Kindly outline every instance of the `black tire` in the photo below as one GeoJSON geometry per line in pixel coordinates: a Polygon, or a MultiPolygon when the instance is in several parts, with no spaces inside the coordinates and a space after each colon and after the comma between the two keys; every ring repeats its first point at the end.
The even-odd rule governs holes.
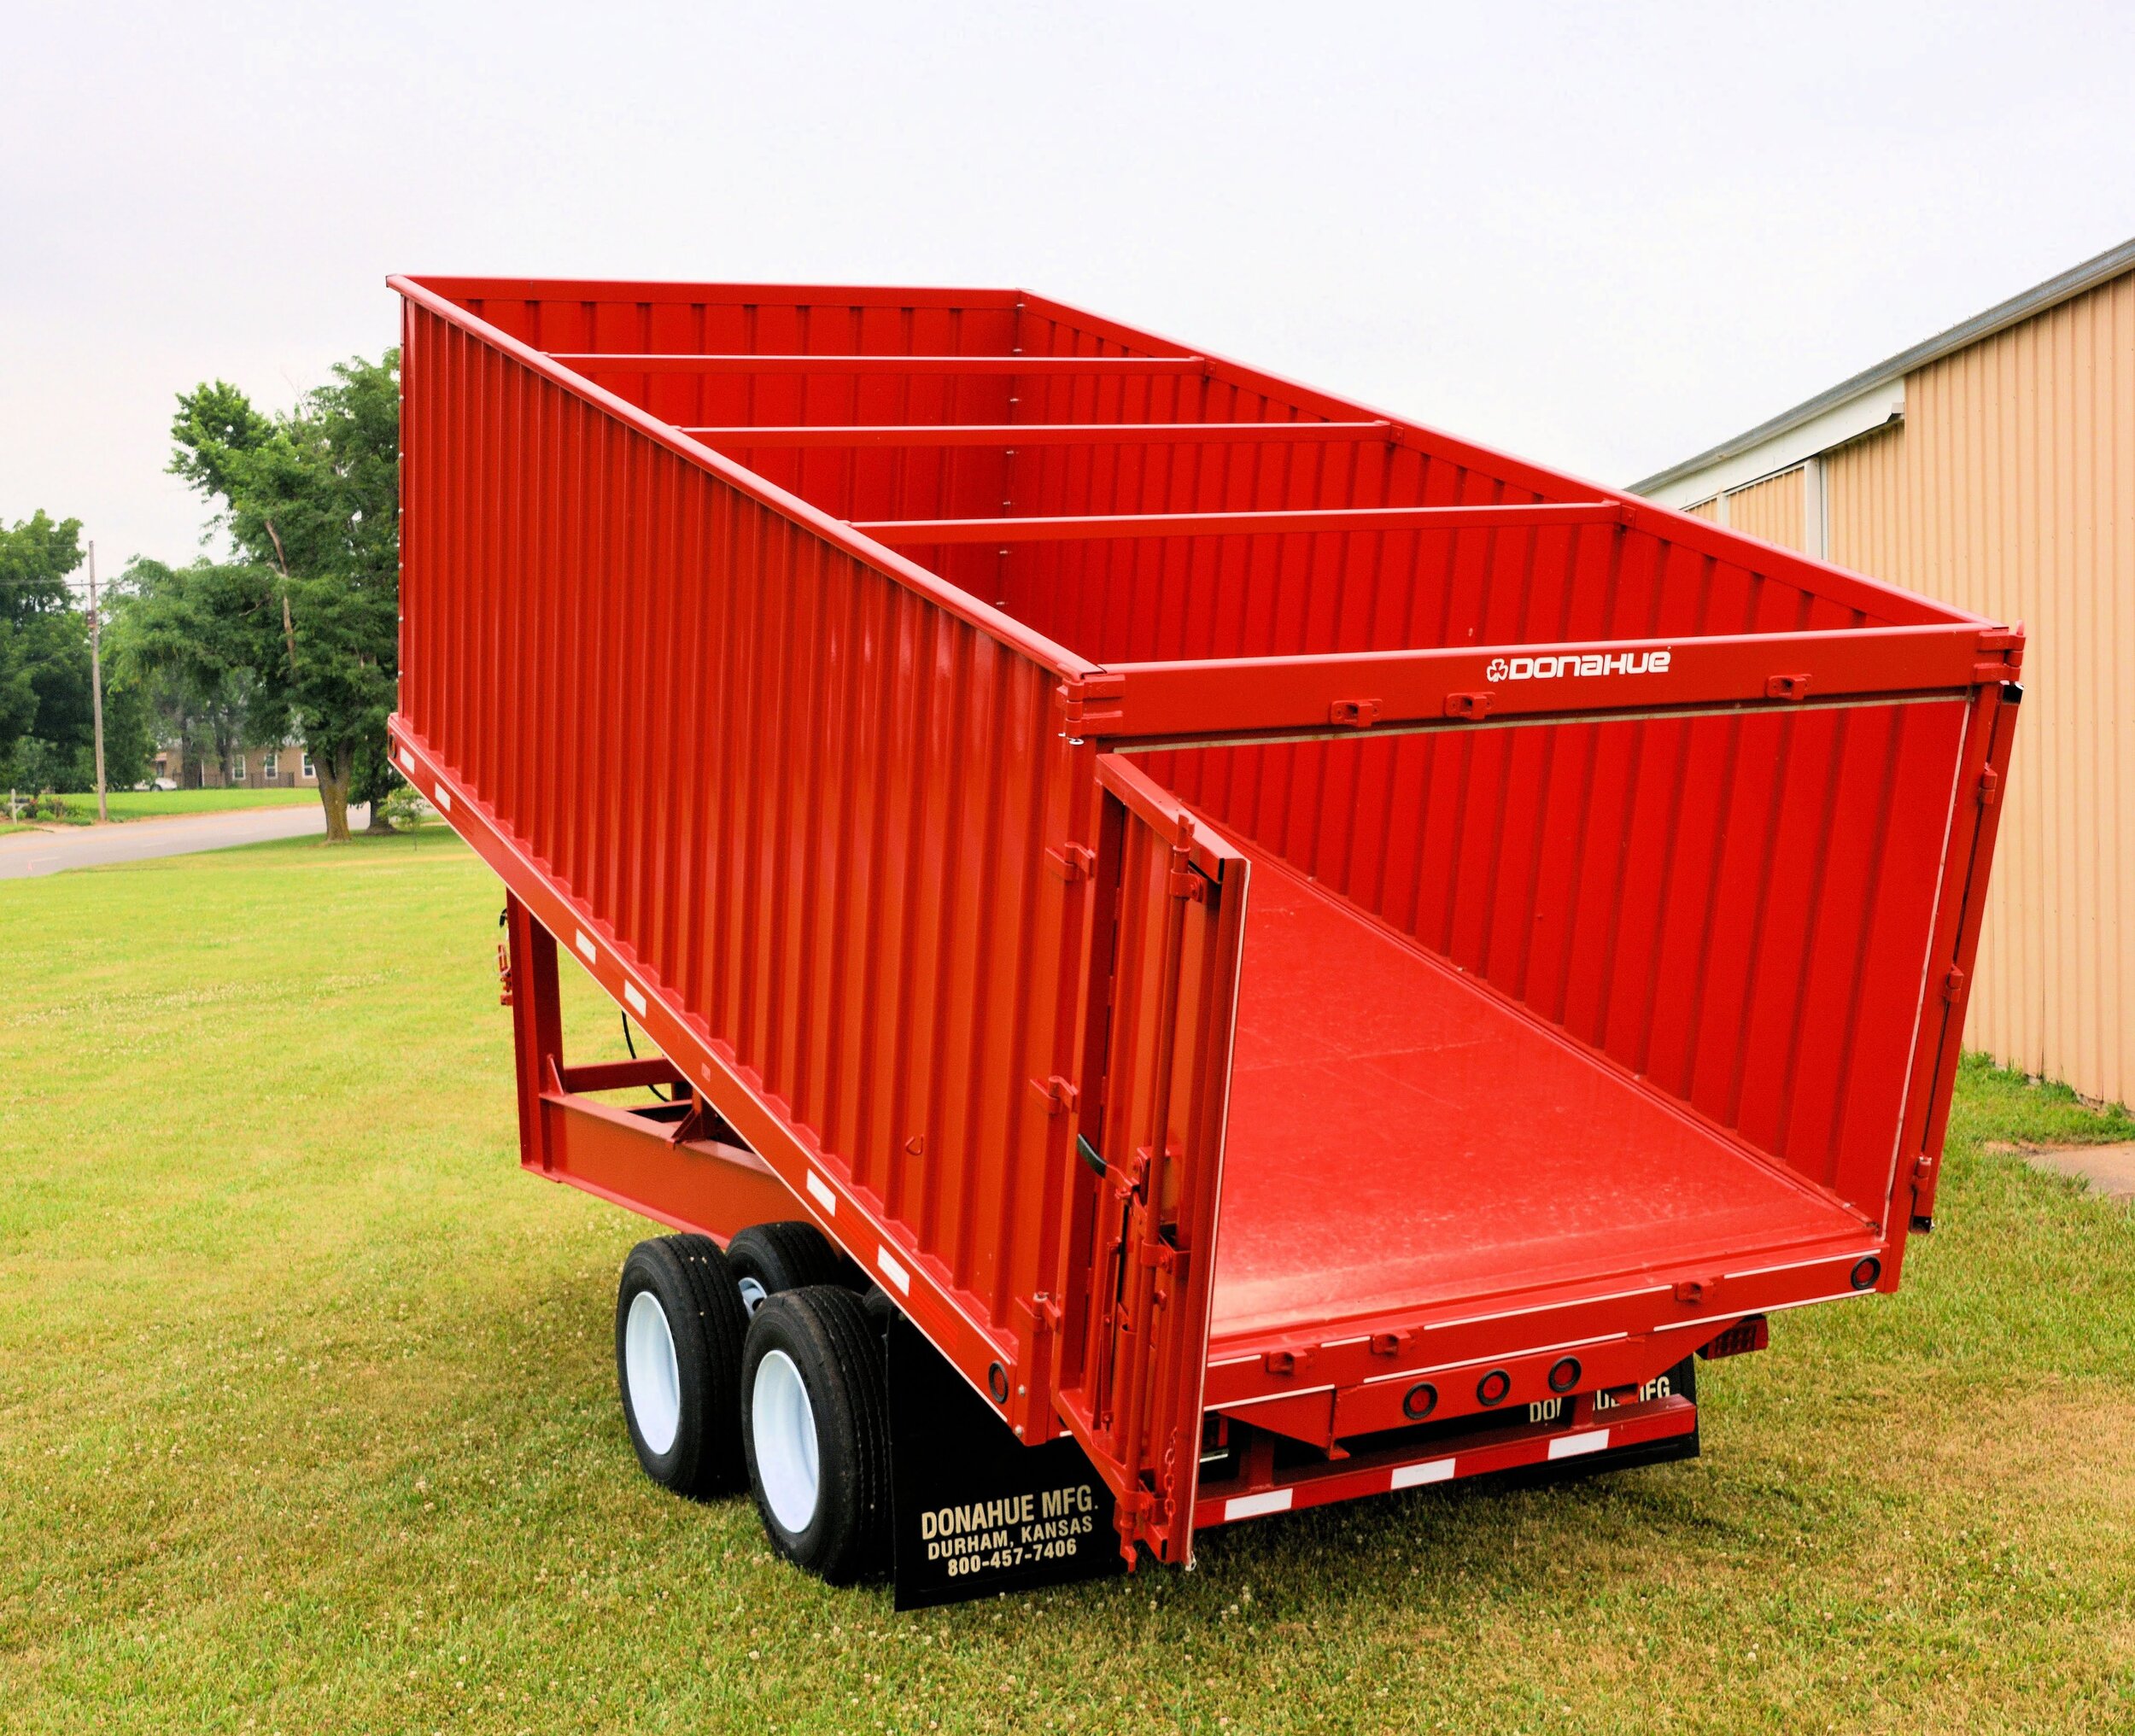
{"type": "Polygon", "coordinates": [[[865,1282],[857,1267],[817,1229],[804,1221],[768,1223],[743,1230],[733,1238],[726,1253],[748,1314],[752,1315],[767,1297],[814,1285],[830,1285],[851,1289],[865,1282]]]}
{"type": "Polygon", "coordinates": [[[632,1445],[647,1476],[677,1493],[697,1499],[737,1491],[746,1481],[739,1404],[740,1371],[748,1321],[725,1257],[711,1239],[697,1235],[673,1235],[640,1242],[626,1259],[619,1283],[616,1317],[616,1352],[619,1393],[632,1445]]]}
{"type": "Polygon", "coordinates": [[[887,1382],[884,1347],[858,1296],[839,1287],[816,1286],[774,1295],[759,1306],[749,1326],[741,1371],[741,1419],[751,1486],[768,1537],[777,1552],[832,1584],[850,1584],[886,1570],[890,1556],[892,1501],[887,1382]],[[797,1486],[794,1468],[805,1457],[794,1431],[801,1428],[813,1434],[815,1471],[811,1489],[797,1486]],[[794,1401],[795,1379],[806,1404],[794,1401]]]}

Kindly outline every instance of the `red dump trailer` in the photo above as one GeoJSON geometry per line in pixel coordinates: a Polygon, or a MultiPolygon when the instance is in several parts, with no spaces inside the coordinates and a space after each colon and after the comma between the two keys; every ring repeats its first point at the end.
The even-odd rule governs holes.
{"type": "Polygon", "coordinates": [[[505,881],[524,1164],[671,1225],[626,1265],[616,1330],[627,1427],[648,1470],[692,1493],[752,1485],[775,1544],[832,1579],[895,1567],[908,1602],[1192,1554],[1196,1531],[1255,1516],[1518,1466],[1618,1464],[1696,1450],[1695,1357],[1760,1347],[1780,1311],[1895,1289],[1909,1232],[1927,1230],[2020,686],[2015,629],[1027,292],[404,278],[404,523],[399,765],[505,881]],[[572,1065],[561,1053],[557,955],[585,969],[658,1048],[637,1062],[572,1065]]]}

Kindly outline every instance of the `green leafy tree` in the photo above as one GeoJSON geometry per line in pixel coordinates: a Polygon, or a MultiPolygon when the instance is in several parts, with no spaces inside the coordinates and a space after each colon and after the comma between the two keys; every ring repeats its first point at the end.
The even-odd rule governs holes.
{"type": "Polygon", "coordinates": [[[82,564],[79,520],[55,521],[42,509],[10,528],[0,522],[0,765],[32,786],[67,776],[74,751],[90,743],[91,725],[87,616],[76,605],[67,578],[82,564]]]}
{"type": "Polygon", "coordinates": [[[268,418],[226,382],[202,385],[179,399],[171,469],[214,503],[237,555],[228,593],[218,594],[225,623],[244,640],[260,715],[285,717],[313,761],[331,840],[348,839],[347,810],[360,767],[371,773],[385,760],[385,727],[397,680],[398,482],[398,353],[391,350],[377,364],[356,359],[336,366],[332,383],[306,395],[291,413],[268,418]]]}
{"type": "Polygon", "coordinates": [[[216,761],[226,787],[243,750],[282,739],[279,715],[263,716],[254,700],[260,684],[252,665],[264,639],[272,651],[272,635],[261,634],[254,619],[273,595],[272,576],[264,569],[198,561],[182,569],[140,558],[129,566],[114,587],[113,619],[106,638],[113,669],[141,683],[147,698],[181,745],[188,763],[216,761]]]}

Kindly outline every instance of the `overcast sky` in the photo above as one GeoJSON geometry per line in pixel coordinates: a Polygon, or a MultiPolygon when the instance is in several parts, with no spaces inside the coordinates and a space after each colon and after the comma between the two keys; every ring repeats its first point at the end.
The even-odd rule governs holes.
{"type": "Polygon", "coordinates": [[[9,12],[0,67],[0,517],[79,516],[107,572],[136,552],[184,559],[198,546],[200,505],[163,471],[173,394],[216,376],[281,406],[342,355],[382,350],[398,330],[389,271],[1028,286],[1575,472],[1622,484],[1687,455],[2135,233],[2135,7],[2031,4],[1703,6],[986,5],[40,5],[9,12]]]}

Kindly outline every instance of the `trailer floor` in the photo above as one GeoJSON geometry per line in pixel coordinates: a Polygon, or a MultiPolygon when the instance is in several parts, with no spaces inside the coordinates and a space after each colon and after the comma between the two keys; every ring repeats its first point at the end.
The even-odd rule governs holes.
{"type": "Polygon", "coordinates": [[[1752,1157],[1432,956],[1363,917],[1263,851],[1242,845],[1252,859],[1214,1283],[1213,1336],[1234,1340],[1350,1318],[1480,1301],[1510,1290],[1595,1283],[1696,1263],[1733,1271],[1803,1245],[1863,1236],[1862,1221],[1824,1189],[1752,1157]]]}

